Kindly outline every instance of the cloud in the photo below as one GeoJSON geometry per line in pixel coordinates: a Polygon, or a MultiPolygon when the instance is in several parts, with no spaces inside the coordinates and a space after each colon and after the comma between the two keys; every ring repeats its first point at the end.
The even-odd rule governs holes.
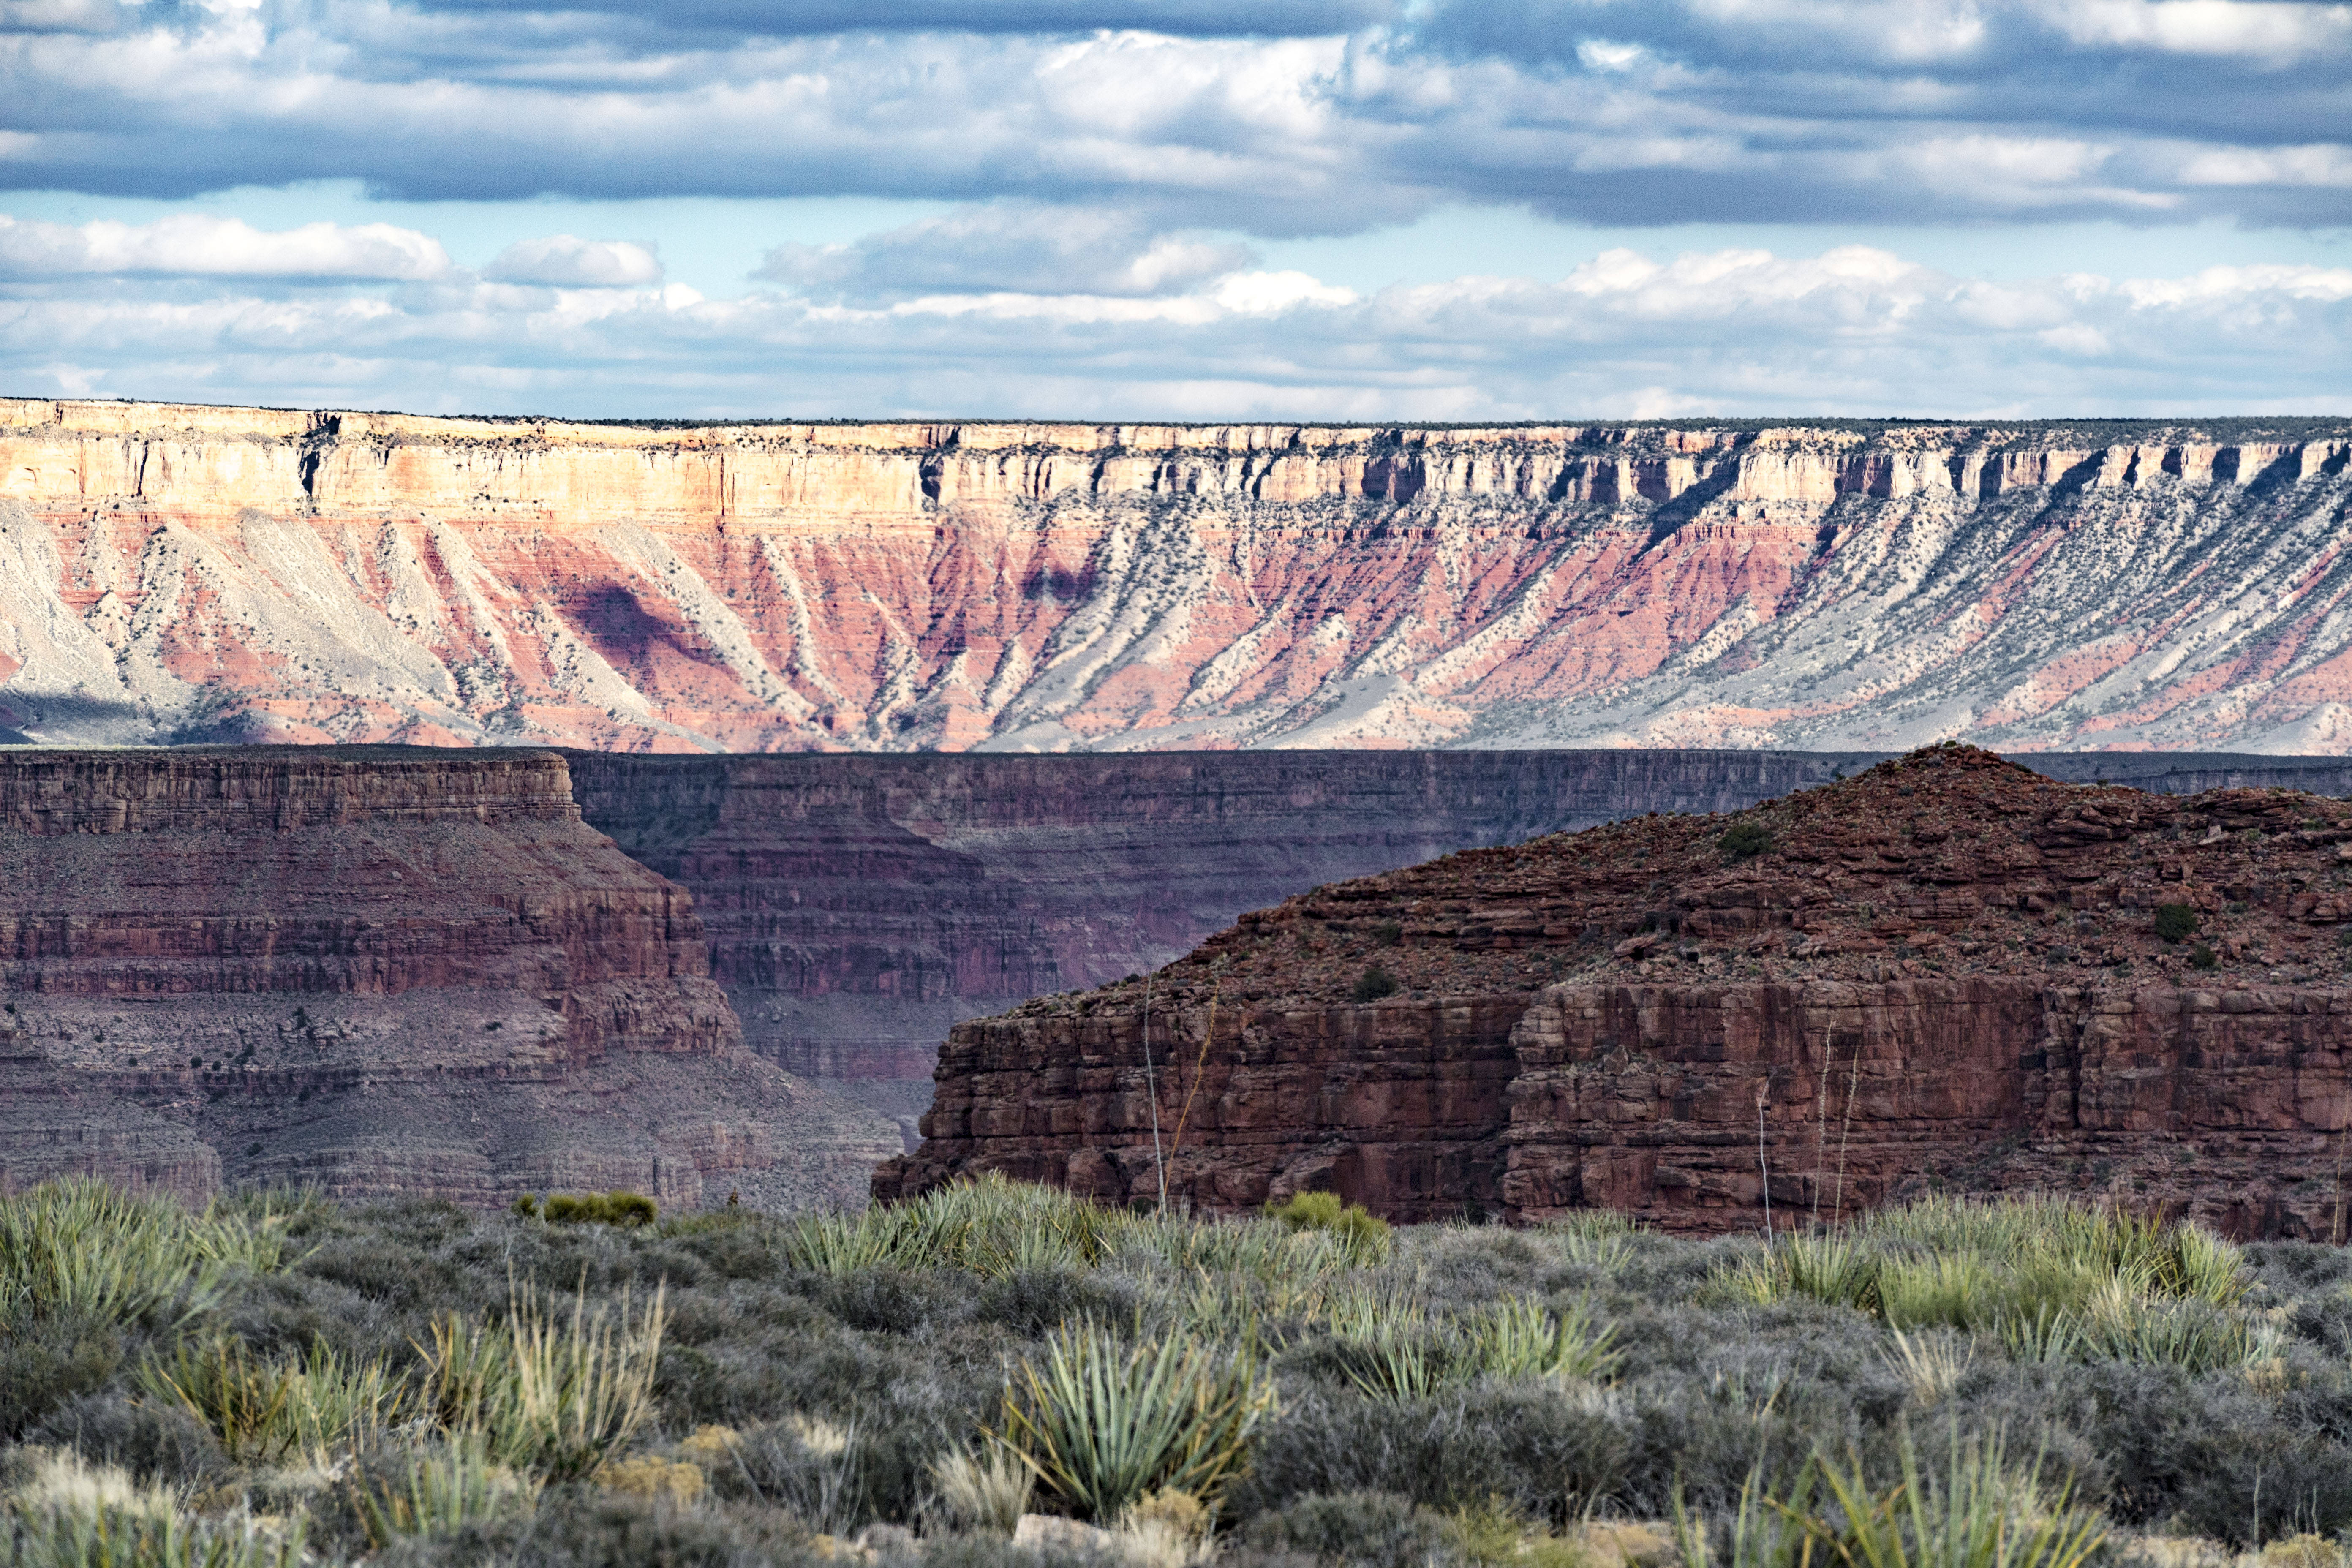
{"type": "MultiPolygon", "coordinates": [[[[1453,203],[1523,205],[1555,216],[1609,223],[2216,219],[2319,226],[2352,222],[2352,5],[2246,0],[1314,0],[1290,6],[1189,0],[1097,11],[1070,1],[929,0],[875,10],[837,0],[789,8],[712,0],[661,7],[383,0],[257,0],[247,6],[42,0],[0,44],[0,185],[181,198],[225,186],[344,177],[389,195],[440,199],[854,195],[946,200],[988,210],[1149,212],[1154,235],[1208,227],[1274,235],[1350,232],[1453,203]]],[[[892,291],[948,262],[933,234],[864,244],[849,256],[779,256],[772,265],[798,287],[892,291]]],[[[1013,288],[1043,289],[1009,237],[971,236],[1013,288]]],[[[1083,237],[1045,258],[1092,266],[1083,237]]]]}
{"type": "Polygon", "coordinates": [[[651,248],[630,242],[585,240],[565,234],[516,242],[503,249],[485,270],[485,276],[497,281],[556,286],[595,287],[628,287],[660,281],[664,268],[651,248]]]}
{"type": "MultiPolygon", "coordinates": [[[[1885,248],[1850,245],[1803,256],[1737,247],[1657,258],[1622,249],[1591,257],[1557,278],[1465,277],[1360,294],[1295,271],[1244,268],[1158,292],[1009,289],[984,268],[981,286],[852,300],[772,290],[721,300],[671,284],[534,289],[464,273],[373,289],[102,277],[0,284],[0,384],[28,392],[602,416],[1013,416],[1108,418],[1513,419],[1695,414],[2003,416],[2340,411],[2352,363],[2352,269],[2308,266],[2210,268],[2179,277],[2123,279],[2078,274],[2000,283],[1961,279],[1885,248]]],[[[1118,257],[1151,253],[1131,237],[1095,259],[1115,283],[1118,257]]]]}
{"type": "Polygon", "coordinates": [[[649,22],[668,33],[715,33],[736,37],[779,37],[872,32],[1054,33],[1088,34],[1101,30],[1143,30],[1181,37],[1312,37],[1355,31],[1393,21],[1402,8],[1391,0],[898,0],[885,5],[866,0],[802,0],[789,6],[740,0],[673,0],[658,7],[646,7],[635,0],[569,0],[559,7],[540,0],[432,0],[424,9],[464,13],[609,13],[649,22]]]}
{"type": "Polygon", "coordinates": [[[940,293],[999,292],[1146,296],[1178,292],[1246,267],[1254,258],[1245,247],[1155,232],[1142,216],[1131,212],[1010,203],[968,208],[845,244],[816,246],[788,244],[770,252],[756,275],[815,297],[867,303],[940,293]]]}
{"type": "Polygon", "coordinates": [[[347,227],[321,221],[278,232],[258,231],[240,220],[197,214],[176,214],[140,226],[102,220],[78,226],[0,216],[0,277],[25,279],[112,274],[372,280],[419,280],[438,278],[450,271],[450,259],[438,241],[422,233],[379,223],[347,227]]]}

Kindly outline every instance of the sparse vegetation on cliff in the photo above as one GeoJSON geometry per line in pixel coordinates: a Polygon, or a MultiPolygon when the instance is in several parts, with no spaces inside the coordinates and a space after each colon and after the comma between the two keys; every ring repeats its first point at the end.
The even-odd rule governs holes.
{"type": "Polygon", "coordinates": [[[1097,1559],[1170,1568],[1215,1556],[1236,1568],[1338,1565],[1740,1568],[1816,1563],[2206,1563],[2270,1545],[2269,1568],[2324,1560],[2352,1515],[2352,1254],[2304,1243],[2231,1246],[2205,1232],[2048,1201],[1922,1202],[1811,1237],[1673,1239],[1596,1213],[1531,1229],[1451,1224],[1375,1232],[1330,1194],[1303,1194],[1265,1217],[1213,1222],[1110,1209],[995,1177],[855,1216],[781,1221],[744,1208],[619,1227],[472,1214],[435,1203],[231,1202],[200,1217],[75,1185],[0,1199],[0,1297],[10,1313],[0,1367],[0,1564],[278,1568],[337,1562],[408,1568],[644,1563],[986,1568],[1097,1559]],[[161,1291],[61,1286],[58,1246],[70,1237],[155,1258],[161,1291]],[[1034,1551],[1006,1539],[1033,1509],[1082,1519],[1034,1551]]]}

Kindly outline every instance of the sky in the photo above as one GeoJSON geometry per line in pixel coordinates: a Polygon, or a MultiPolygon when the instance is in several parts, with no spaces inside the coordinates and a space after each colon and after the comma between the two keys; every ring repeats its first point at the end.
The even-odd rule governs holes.
{"type": "Polygon", "coordinates": [[[1980,418],[2352,414],[2352,5],[2279,0],[0,0],[0,394],[626,418],[1009,416],[1097,419],[1499,420],[1829,415],[1980,418]]]}

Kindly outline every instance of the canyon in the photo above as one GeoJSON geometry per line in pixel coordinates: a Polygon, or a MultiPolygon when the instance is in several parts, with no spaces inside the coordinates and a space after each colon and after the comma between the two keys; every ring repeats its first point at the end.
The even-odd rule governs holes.
{"type": "Polygon", "coordinates": [[[610,425],[71,401],[0,400],[0,742],[388,742],[716,752],[1690,747],[1884,752],[1954,737],[2008,752],[2158,749],[2336,755],[2352,750],[2352,568],[2340,542],[2352,495],[2352,425],[2340,421],[1565,425],[1483,427],[890,423],[610,425]]]}
{"type": "Polygon", "coordinates": [[[1173,1200],[1202,1212],[1237,1212],[1303,1189],[1332,1190],[1398,1220],[1486,1215],[1531,1222],[1601,1205],[1695,1234],[1806,1224],[1927,1191],[2058,1190],[2200,1217],[2235,1236],[2346,1238],[2345,1140],[2352,1105],[2352,802],[2277,787],[2223,787],[2177,796],[2112,782],[2058,782],[1974,748],[1945,743],[1732,814],[1648,816],[1326,886],[1252,913],[1159,973],[957,1025],[943,1049],[924,1143],[876,1173],[875,1194],[899,1197],[980,1170],[1061,1184],[1115,1203],[1173,1200]]]}
{"type": "Polygon", "coordinates": [[[551,753],[268,748],[0,753],[0,1189],[72,1173],[103,1174],[200,1199],[227,1183],[308,1183],[341,1195],[424,1193],[487,1206],[530,1190],[630,1187],[685,1207],[740,1195],[778,1208],[858,1199],[870,1163],[901,1146],[888,1121],[824,1095],[746,1049],[724,995],[709,977],[706,944],[688,892],[631,860],[581,820],[562,760],[551,753]]]}
{"type": "MultiPolygon", "coordinates": [[[[576,798],[587,821],[642,863],[688,889],[709,940],[710,973],[740,1019],[748,1045],[800,1077],[897,1120],[909,1141],[931,1099],[939,1047],[955,1024],[1049,993],[1093,988],[1171,962],[1250,910],[1324,883],[1370,875],[1462,849],[1486,847],[1646,814],[1730,811],[1878,762],[1870,754],[1621,750],[1501,752],[1252,752],[1049,755],[794,755],[703,757],[566,753],[576,798]]],[[[2035,755],[2034,766],[2057,777],[2117,777],[2161,792],[2281,785],[2352,795],[2352,760],[2089,752],[2035,755]]]]}
{"type": "MultiPolygon", "coordinates": [[[[614,756],[507,748],[260,747],[127,752],[7,749],[0,765],[0,1187],[83,1170],[197,1196],[238,1182],[303,1181],[352,1195],[415,1191],[490,1205],[527,1189],[638,1186],[674,1206],[742,1198],[782,1209],[859,1201],[884,1158],[951,1159],[955,1138],[916,1150],[945,1038],[951,1111],[971,1019],[1150,973],[1271,903],[1458,850],[1481,851],[1620,819],[1696,821],[1868,768],[1872,756],[1725,752],[1284,752],[1028,755],[614,756]]],[[[2352,795],[2352,761],[2093,752],[2033,758],[2045,773],[2125,780],[2153,792],[2300,787],[2352,795]]],[[[1464,1005],[1482,1080],[1507,1081],[1521,1007],[1475,996],[1464,1005]]],[[[1412,1016],[1374,1009],[1341,1042],[1370,1082],[1383,1051],[1429,1052],[1412,1016]]],[[[1439,1185],[1500,1194],[1492,1162],[1472,1163],[1439,1185]]],[[[1072,1065],[1036,1062],[1039,1084],[1072,1065]]],[[[1277,1094],[1267,1115],[1302,1114],[1277,1094]]]]}

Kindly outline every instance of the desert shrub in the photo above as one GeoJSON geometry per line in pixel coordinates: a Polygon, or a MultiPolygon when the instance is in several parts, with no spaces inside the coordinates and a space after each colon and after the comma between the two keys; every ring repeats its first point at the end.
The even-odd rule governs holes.
{"type": "Polygon", "coordinates": [[[1029,1465],[1047,1489],[1083,1517],[1108,1520],[1149,1492],[1175,1489],[1213,1504],[1227,1481],[1246,1463],[1257,1430],[1275,1406],[1275,1392],[1248,1360],[1176,1333],[1131,1347],[1103,1328],[1060,1331],[1047,1340],[1041,1358],[1024,1358],[1004,1394],[1001,1439],[1029,1465]]]}
{"type": "Polygon", "coordinates": [[[1378,1400],[1314,1389],[1291,1397],[1260,1440],[1248,1473],[1232,1489],[1231,1510],[1244,1519],[1282,1509],[1308,1495],[1383,1490],[1440,1511],[1481,1505],[1496,1496],[1535,1519],[1559,1523],[1611,1499],[1621,1488],[1632,1445],[1625,1416],[1616,1401],[1605,1395],[1539,1386],[1491,1384],[1413,1401],[1378,1400]]]}
{"type": "Polygon", "coordinates": [[[1400,988],[1399,983],[1381,966],[1376,963],[1366,967],[1352,986],[1350,995],[1352,1001],[1360,1005],[1371,1003],[1395,994],[1400,988]]]}
{"type": "Polygon", "coordinates": [[[72,1400],[104,1386],[126,1360],[126,1338],[116,1323],[79,1314],[26,1315],[0,1332],[0,1436],[12,1438],[72,1400]]]}
{"type": "Polygon", "coordinates": [[[825,1279],[814,1298],[836,1320],[855,1329],[881,1333],[909,1334],[923,1327],[961,1321],[971,1314],[976,1302],[968,1283],[946,1274],[917,1271],[884,1265],[856,1269],[825,1279]]]}
{"type": "Polygon", "coordinates": [[[2212,971],[2220,968],[2220,958],[2215,950],[2208,944],[2200,942],[2191,950],[2190,961],[2193,967],[2202,971],[2212,971]]]}
{"type": "Polygon", "coordinates": [[[1374,922],[1370,929],[1370,933],[1374,945],[1380,947],[1394,947],[1402,942],[1403,932],[1401,923],[1391,921],[1374,922]]]}
{"type": "Polygon", "coordinates": [[[1028,1511],[1036,1479],[1031,1467],[1000,1445],[991,1443],[976,1453],[961,1447],[944,1452],[932,1462],[929,1472],[938,1509],[948,1522],[963,1529],[988,1531],[1010,1537],[1023,1513],[1028,1511]]]}
{"type": "Polygon", "coordinates": [[[1034,1338],[1065,1323],[1088,1321],[1108,1323],[1132,1321],[1143,1303],[1138,1292],[1128,1282],[1090,1272],[1059,1268],[1021,1270],[982,1285],[976,1300],[978,1321],[1001,1325],[1025,1338],[1034,1338]]]}
{"type": "Polygon", "coordinates": [[[401,1537],[369,1561],[379,1568],[475,1568],[495,1562],[504,1568],[809,1568],[837,1562],[792,1521],[756,1510],[680,1509],[666,1500],[591,1489],[568,1488],[545,1493],[533,1514],[472,1523],[451,1532],[401,1537]]]}
{"type": "Polygon", "coordinates": [[[2200,920],[2193,906],[2184,902],[2168,902],[2158,906],[2154,918],[2154,933],[2167,943],[2176,943],[2197,933],[2200,928],[2200,920]]]}
{"type": "Polygon", "coordinates": [[[513,1210],[522,1217],[542,1217],[551,1224],[597,1224],[625,1226],[652,1226],[658,1215],[655,1200],[635,1192],[617,1190],[603,1194],[550,1194],[541,1205],[529,1195],[518,1199],[513,1210]]]}
{"type": "Polygon", "coordinates": [[[1268,1204],[1265,1213],[1292,1231],[1313,1231],[1325,1234],[1338,1244],[1346,1262],[1364,1267],[1385,1259],[1391,1248],[1391,1232],[1388,1223],[1370,1214],[1361,1204],[1347,1204],[1336,1194],[1317,1192],[1297,1193],[1283,1204],[1268,1204]]]}
{"type": "Polygon", "coordinates": [[[141,1401],[110,1389],[78,1397],[47,1415],[26,1436],[34,1444],[71,1449],[87,1458],[172,1486],[192,1485],[217,1473],[227,1461],[211,1430],[177,1402],[141,1401]]]}
{"type": "Polygon", "coordinates": [[[1327,1564],[1386,1568],[1392,1564],[1434,1564],[1455,1556],[1447,1521],[1401,1495],[1375,1490],[1329,1495],[1311,1494],[1251,1521],[1242,1537],[1248,1545],[1264,1552],[1297,1553],[1327,1564]]]}
{"type": "Polygon", "coordinates": [[[1717,847],[1727,864],[1751,859],[1769,850],[1774,841],[1772,832],[1762,824],[1751,821],[1735,822],[1717,841],[1717,847]]]}

